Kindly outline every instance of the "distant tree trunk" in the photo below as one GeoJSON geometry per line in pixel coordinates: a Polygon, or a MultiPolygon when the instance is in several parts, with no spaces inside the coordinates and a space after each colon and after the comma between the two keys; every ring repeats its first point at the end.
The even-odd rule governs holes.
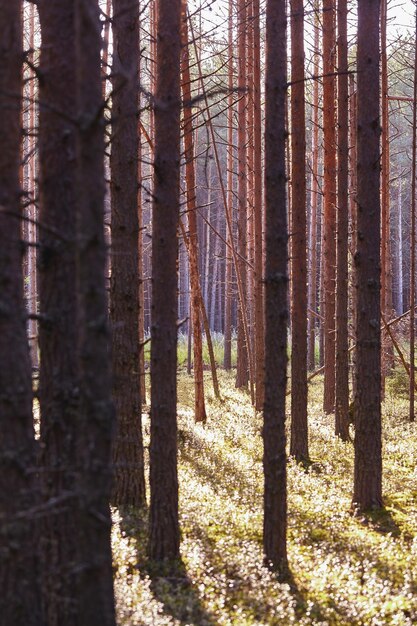
{"type": "Polygon", "coordinates": [[[155,117],[155,165],[153,217],[152,323],[151,338],[151,433],[150,456],[150,483],[151,491],[149,552],[151,559],[159,560],[179,558],[179,538],[178,505],[176,391],[177,343],[177,233],[179,218],[180,130],[180,63],[181,41],[181,0],[158,0],[157,79],[155,117]]]}
{"type": "MultiPolygon", "coordinates": [[[[319,81],[315,80],[313,86],[313,103],[312,156],[311,191],[311,251],[309,293],[308,338],[308,369],[312,371],[315,369],[315,350],[317,321],[313,314],[317,312],[317,276],[318,272],[317,255],[318,205],[319,188],[318,183],[319,139],[319,81]]],[[[318,7],[315,5],[314,38],[314,73],[317,77],[319,73],[320,62],[319,45],[319,24],[318,7]]]]}
{"type": "Polygon", "coordinates": [[[287,251],[288,243],[286,196],[285,146],[286,140],[285,108],[287,84],[286,23],[285,0],[267,0],[266,19],[265,153],[266,262],[265,280],[265,390],[263,438],[264,442],[264,511],[263,546],[266,562],[284,576],[287,571],[287,552],[286,545],[287,523],[285,412],[287,358],[288,284],[287,251]]]}
{"type": "MultiPolygon", "coordinates": [[[[389,320],[392,315],[392,283],[390,237],[390,158],[389,119],[388,84],[387,33],[387,0],[381,0],[381,85],[382,107],[382,129],[381,180],[381,307],[382,313],[385,319],[389,320]]],[[[385,388],[385,377],[393,365],[393,346],[388,333],[383,330],[382,341],[382,372],[381,381],[383,393],[385,388]]]]}
{"type": "Polygon", "coordinates": [[[331,413],[334,409],[335,397],[335,303],[336,259],[336,128],[335,105],[335,52],[336,48],[335,33],[335,0],[323,0],[323,110],[324,146],[324,184],[323,255],[324,264],[323,268],[324,306],[324,402],[323,406],[326,413],[331,413]]]}
{"type": "MultiPolygon", "coordinates": [[[[415,40],[414,77],[413,108],[412,139],[412,164],[411,173],[412,177],[411,186],[411,222],[410,245],[410,335],[409,341],[410,349],[410,370],[409,393],[409,418],[410,422],[415,422],[415,322],[416,260],[416,183],[417,151],[417,40],[415,40]]],[[[417,5],[416,8],[416,15],[415,32],[417,36],[417,5]]]]}
{"type": "Polygon", "coordinates": [[[114,474],[113,502],[119,506],[142,506],[146,501],[140,393],[139,322],[140,318],[139,283],[139,258],[138,171],[139,137],[138,122],[139,97],[137,81],[140,50],[139,39],[139,4],[126,0],[113,0],[112,128],[110,165],[111,171],[111,247],[110,316],[112,328],[113,395],[117,418],[117,426],[113,452],[114,474]]]}
{"type": "Polygon", "coordinates": [[[80,409],[77,422],[77,479],[79,496],[77,502],[78,526],[80,532],[76,534],[77,550],[80,555],[80,567],[76,569],[78,615],[77,626],[115,626],[111,545],[111,522],[109,506],[111,491],[111,453],[114,424],[114,413],[111,398],[109,339],[107,319],[108,307],[105,280],[105,271],[107,251],[104,236],[104,126],[100,63],[101,40],[99,7],[97,0],[76,0],[76,17],[77,121],[77,182],[76,195],[78,208],[77,257],[77,280],[79,340],[78,344],[80,409]]]}
{"type": "Polygon", "coordinates": [[[381,312],[380,289],[380,131],[379,108],[380,104],[379,79],[379,4],[373,0],[361,0],[358,6],[357,93],[357,186],[357,224],[358,234],[355,261],[357,280],[357,384],[355,404],[355,458],[353,506],[362,511],[382,506],[381,413],[381,346],[380,323],[381,312]]]}
{"type": "Polygon", "coordinates": [[[21,107],[23,50],[22,39],[22,3],[18,0],[0,3],[0,45],[1,53],[0,76],[0,271],[1,306],[0,327],[0,482],[0,622],[6,626],[41,626],[43,622],[40,612],[40,593],[36,560],[36,542],[34,538],[34,518],[29,509],[36,503],[36,489],[34,484],[35,450],[32,410],[32,387],[30,355],[26,332],[26,315],[23,296],[22,251],[20,230],[21,226],[21,215],[19,174],[21,137],[21,107]]]}
{"type": "MultiPolygon", "coordinates": [[[[356,344],[356,319],[357,305],[356,272],[354,260],[357,244],[357,145],[357,95],[355,89],[355,83],[352,73],[349,78],[350,102],[350,108],[349,112],[350,122],[350,183],[349,196],[350,200],[349,205],[350,211],[351,233],[351,248],[352,252],[351,265],[351,276],[350,280],[351,288],[351,299],[352,323],[351,330],[354,344],[356,344]]],[[[351,358],[352,382],[352,396],[354,400],[356,396],[356,347],[352,349],[351,358]]]]}
{"type": "Polygon", "coordinates": [[[337,201],[338,205],[337,216],[337,280],[336,303],[336,372],[335,433],[344,441],[349,441],[349,352],[348,329],[348,249],[349,227],[348,187],[349,179],[348,173],[349,159],[349,131],[348,127],[349,115],[348,109],[349,99],[348,74],[347,19],[347,0],[338,0],[337,14],[338,30],[338,139],[337,201]]]}
{"type": "Polygon", "coordinates": [[[397,239],[398,245],[397,251],[398,273],[398,307],[397,314],[400,315],[404,312],[403,299],[404,280],[403,277],[403,244],[402,215],[402,178],[400,178],[398,188],[398,235],[397,239]]]}
{"type": "Polygon", "coordinates": [[[260,28],[260,0],[253,0],[254,46],[254,77],[253,88],[254,110],[254,221],[255,253],[254,263],[255,269],[255,359],[256,393],[255,405],[257,410],[262,410],[264,399],[264,363],[265,357],[264,350],[264,309],[263,260],[263,203],[262,188],[263,182],[262,159],[262,120],[261,97],[261,51],[260,28]]]}
{"type": "MultiPolygon", "coordinates": [[[[228,49],[229,53],[228,66],[228,102],[227,123],[228,127],[227,134],[227,198],[229,215],[233,216],[233,203],[234,195],[233,188],[234,152],[233,141],[234,89],[233,34],[233,16],[234,0],[229,0],[228,33],[228,49]]],[[[231,358],[232,338],[232,264],[231,241],[231,234],[227,228],[226,262],[225,289],[225,308],[224,331],[224,360],[223,365],[226,370],[230,370],[232,366],[231,358]]]]}
{"type": "Polygon", "coordinates": [[[308,459],[307,387],[307,270],[306,247],[306,165],[304,70],[304,15],[303,0],[291,0],[291,152],[292,222],[291,226],[292,240],[292,337],[291,364],[291,433],[290,454],[300,461],[308,459]]]}
{"type": "MultiPolygon", "coordinates": [[[[78,488],[75,473],[77,430],[77,416],[79,409],[79,386],[77,344],[78,340],[78,324],[76,270],[76,222],[77,218],[76,145],[76,126],[62,112],[69,110],[75,113],[77,105],[76,90],[75,4],[66,0],[42,0],[38,5],[42,37],[40,68],[42,79],[40,83],[39,155],[40,161],[40,219],[38,265],[40,310],[39,341],[41,357],[40,364],[39,394],[41,419],[40,474],[43,500],[59,499],[78,488]]],[[[51,626],[69,626],[78,622],[78,612],[75,568],[78,561],[76,528],[77,522],[76,506],[69,500],[51,509],[42,522],[41,550],[42,560],[42,581],[44,608],[47,623],[51,626]]]]}
{"type": "MultiPolygon", "coordinates": [[[[238,129],[238,252],[240,256],[238,260],[241,282],[246,294],[247,276],[247,270],[245,262],[247,243],[247,174],[246,151],[246,99],[247,80],[246,69],[246,43],[247,11],[246,0],[238,0],[238,66],[239,70],[238,81],[239,90],[238,113],[239,124],[238,129]]],[[[237,365],[236,388],[247,387],[249,376],[248,347],[246,341],[250,338],[246,336],[243,317],[248,312],[239,307],[237,337],[237,365]]],[[[245,297],[245,308],[247,300],[245,297]]]]}
{"type": "Polygon", "coordinates": [[[195,417],[195,421],[205,423],[207,419],[205,406],[202,337],[200,310],[200,281],[198,261],[197,207],[193,131],[193,113],[191,103],[191,80],[189,64],[187,13],[187,0],[182,0],[182,24],[181,33],[182,45],[181,68],[181,78],[184,110],[183,115],[184,148],[185,156],[187,211],[190,272],[191,304],[194,356],[195,417]]]}

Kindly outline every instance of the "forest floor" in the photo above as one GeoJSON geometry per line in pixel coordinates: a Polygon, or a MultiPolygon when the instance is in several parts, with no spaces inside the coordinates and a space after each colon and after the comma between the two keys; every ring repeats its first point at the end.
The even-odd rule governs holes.
{"type": "MultiPolygon", "coordinates": [[[[289,511],[288,552],[293,581],[289,584],[279,582],[262,564],[262,501],[263,495],[261,415],[255,415],[247,393],[235,389],[233,376],[220,371],[223,402],[215,401],[208,376],[206,381],[208,421],[205,426],[193,423],[193,378],[181,372],[179,376],[179,466],[181,543],[182,563],[173,571],[158,571],[145,559],[146,513],[114,511],[113,541],[119,626],[193,625],[197,626],[302,625],[417,625],[417,425],[407,423],[407,402],[388,389],[384,407],[384,426],[383,435],[385,511],[376,512],[370,521],[350,515],[353,466],[353,447],[334,438],[333,417],[324,415],[321,409],[322,380],[316,379],[310,385],[309,419],[311,464],[307,470],[290,459],[288,467],[288,503],[289,511]]],[[[149,417],[144,413],[146,445],[149,441],[149,417]]]]}

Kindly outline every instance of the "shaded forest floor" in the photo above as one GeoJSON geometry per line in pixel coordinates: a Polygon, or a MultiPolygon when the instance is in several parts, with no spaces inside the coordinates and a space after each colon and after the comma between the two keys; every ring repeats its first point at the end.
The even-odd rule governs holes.
{"type": "MultiPolygon", "coordinates": [[[[279,583],[262,564],[262,466],[261,415],[255,416],[247,394],[234,388],[233,376],[220,372],[224,403],[215,400],[207,376],[208,422],[206,426],[193,424],[193,379],[184,373],[179,375],[179,473],[183,563],[168,571],[158,571],[145,559],[146,513],[140,519],[137,512],[114,512],[114,554],[119,626],[179,625],[226,626],[313,624],[348,625],[417,624],[417,426],[407,424],[407,401],[394,396],[389,388],[384,406],[384,489],[386,510],[374,514],[372,521],[359,520],[349,514],[353,471],[353,448],[333,437],[333,417],[323,415],[321,408],[322,380],[316,379],[310,386],[309,418],[311,466],[306,470],[290,460],[288,470],[289,514],[289,559],[293,577],[292,585],[279,583]]],[[[149,417],[144,417],[147,446],[149,437],[149,417]]]]}

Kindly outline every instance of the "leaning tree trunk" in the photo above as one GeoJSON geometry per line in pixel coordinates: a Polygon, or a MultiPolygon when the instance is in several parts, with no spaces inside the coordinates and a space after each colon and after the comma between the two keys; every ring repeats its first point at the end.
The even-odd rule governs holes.
{"type": "Polygon", "coordinates": [[[286,64],[286,19],[285,0],[268,0],[266,19],[265,153],[266,262],[265,281],[265,390],[263,438],[264,442],[264,512],[263,545],[266,562],[284,576],[287,570],[287,550],[286,545],[287,523],[285,412],[287,358],[288,284],[287,251],[288,247],[285,152],[286,136],[285,110],[287,83],[286,64]]]}
{"type": "Polygon", "coordinates": [[[202,336],[200,309],[200,281],[198,263],[197,203],[196,198],[196,185],[194,151],[192,111],[191,100],[191,80],[189,64],[187,13],[187,0],[182,0],[182,26],[181,33],[182,43],[181,76],[184,112],[184,120],[183,125],[185,158],[188,231],[188,247],[190,268],[191,305],[193,340],[195,403],[195,421],[205,423],[207,419],[205,405],[202,336]]]}
{"type": "Polygon", "coordinates": [[[291,0],[291,147],[292,225],[292,304],[291,395],[291,436],[290,453],[298,461],[308,460],[307,383],[307,276],[306,223],[306,164],[304,69],[304,13],[303,0],[291,0]]]}
{"type": "Polygon", "coordinates": [[[78,620],[76,626],[115,626],[111,545],[111,522],[109,504],[111,493],[111,453],[114,424],[114,413],[111,398],[110,358],[105,273],[107,251],[104,236],[104,201],[105,187],[104,164],[104,122],[100,62],[101,41],[100,14],[97,0],[76,0],[76,20],[77,120],[77,175],[76,194],[78,211],[77,253],[78,339],[78,358],[80,407],[78,413],[76,450],[77,506],[77,548],[81,565],[76,569],[78,620]]]}
{"type": "Polygon", "coordinates": [[[140,50],[139,33],[139,2],[133,3],[129,0],[113,0],[112,132],[110,165],[111,171],[111,253],[110,312],[112,331],[113,397],[117,415],[117,429],[113,452],[114,472],[113,502],[120,506],[142,506],[146,501],[144,470],[140,388],[140,358],[139,239],[138,190],[139,180],[138,161],[140,137],[138,126],[139,97],[137,80],[140,50]]]}
{"type": "Polygon", "coordinates": [[[348,109],[349,96],[348,89],[348,60],[347,37],[347,0],[338,0],[338,145],[338,159],[337,182],[338,191],[337,232],[337,280],[336,303],[336,376],[335,399],[335,434],[345,441],[349,440],[349,356],[348,333],[348,240],[349,236],[348,177],[349,146],[348,141],[349,134],[348,127],[349,114],[348,109]]]}
{"type": "Polygon", "coordinates": [[[43,0],[38,4],[42,36],[40,67],[42,78],[40,84],[39,154],[40,160],[40,199],[39,260],[38,264],[40,309],[39,342],[41,352],[39,391],[41,420],[40,424],[41,440],[40,455],[42,496],[44,501],[58,500],[60,505],[48,509],[48,514],[42,520],[41,552],[42,558],[42,582],[45,616],[51,626],[65,626],[77,623],[76,579],[77,559],[76,509],[70,499],[59,501],[77,488],[74,469],[77,432],[77,413],[79,409],[77,344],[78,326],[76,272],[76,222],[77,206],[76,183],[76,129],[71,118],[63,114],[67,110],[76,112],[75,4],[66,0],[43,0]]]}
{"type": "Polygon", "coordinates": [[[177,353],[177,234],[179,219],[180,131],[180,63],[181,41],[181,0],[158,0],[157,77],[155,100],[155,126],[153,230],[153,241],[151,359],[151,432],[150,457],[150,486],[151,490],[149,555],[154,560],[174,559],[179,557],[178,487],[177,466],[177,430],[176,407],[177,402],[176,379],[177,353]]]}
{"type": "Polygon", "coordinates": [[[381,314],[380,289],[380,131],[379,108],[380,104],[379,81],[379,3],[372,0],[361,0],[358,6],[357,93],[357,247],[355,258],[357,285],[357,346],[356,355],[357,383],[355,403],[355,453],[353,506],[361,511],[382,506],[381,411],[381,349],[380,320],[381,314]]]}
{"type": "Polygon", "coordinates": [[[33,428],[31,366],[26,330],[26,316],[23,297],[22,251],[20,230],[21,192],[19,181],[21,124],[22,63],[23,59],[21,4],[20,0],[10,0],[0,5],[0,44],[1,52],[0,75],[0,276],[1,302],[0,331],[0,552],[0,622],[5,625],[28,626],[41,626],[40,603],[34,539],[34,518],[30,511],[35,502],[35,490],[33,482],[35,461],[35,444],[33,428]]]}

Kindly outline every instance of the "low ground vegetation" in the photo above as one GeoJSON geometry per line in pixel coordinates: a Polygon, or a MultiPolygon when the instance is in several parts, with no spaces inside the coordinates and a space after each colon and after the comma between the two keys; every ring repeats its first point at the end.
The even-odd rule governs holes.
{"type": "MultiPolygon", "coordinates": [[[[290,460],[288,468],[289,514],[289,558],[293,579],[280,583],[262,563],[262,417],[255,414],[247,394],[234,388],[234,375],[222,372],[221,377],[223,402],[217,401],[210,390],[210,380],[207,374],[208,423],[204,426],[193,423],[193,379],[184,373],[179,375],[179,460],[180,514],[182,530],[182,563],[158,571],[146,558],[146,513],[114,511],[113,543],[119,626],[181,625],[214,626],[310,625],[314,624],[372,626],[395,625],[408,626],[417,623],[417,434],[415,425],[407,424],[407,400],[395,397],[388,385],[384,409],[384,489],[386,509],[376,512],[367,520],[353,516],[350,510],[353,464],[353,447],[334,438],[332,416],[323,415],[321,408],[322,380],[318,377],[311,383],[309,407],[311,464],[304,468],[290,460]]],[[[145,415],[145,435],[149,438],[149,418],[145,415]]]]}

